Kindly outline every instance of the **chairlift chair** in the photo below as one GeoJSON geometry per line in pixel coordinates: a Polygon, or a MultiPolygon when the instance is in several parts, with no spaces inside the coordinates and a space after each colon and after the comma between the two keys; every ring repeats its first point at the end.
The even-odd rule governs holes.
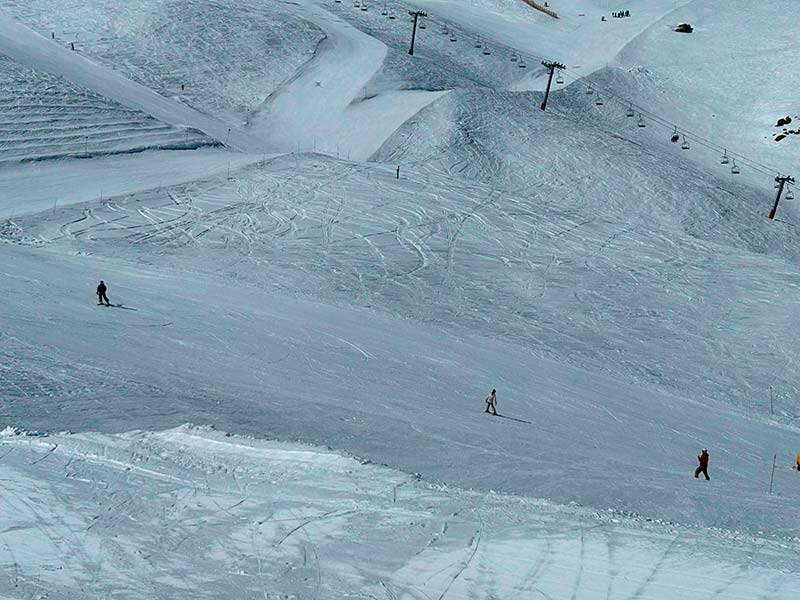
{"type": "Polygon", "coordinates": [[[559,70],[558,75],[556,80],[556,84],[564,84],[564,80],[561,74],[561,70],[560,72],[559,70]]]}
{"type": "Polygon", "coordinates": [[[364,2],[362,2],[361,9],[359,9],[363,12],[366,12],[367,10],[367,4],[364,2]]]}
{"type": "Polygon", "coordinates": [[[488,46],[484,45],[483,50],[483,54],[486,55],[490,55],[491,53],[491,52],[488,46]]]}
{"type": "Polygon", "coordinates": [[[482,46],[482,42],[481,44],[480,38],[476,38],[474,45],[475,48],[481,48],[482,46]]]}
{"type": "Polygon", "coordinates": [[[519,68],[526,68],[526,64],[525,64],[523,59],[521,57],[518,65],[519,68]]]}
{"type": "Polygon", "coordinates": [[[457,37],[456,37],[455,33],[451,33],[450,38],[449,38],[451,42],[455,42],[457,41],[457,37]]]}
{"type": "Polygon", "coordinates": [[[794,194],[792,189],[788,189],[786,193],[785,198],[787,200],[793,200],[794,198],[794,194]]]}
{"type": "Polygon", "coordinates": [[[518,60],[517,54],[512,52],[510,59],[511,62],[517,62],[518,60]]]}
{"type": "Polygon", "coordinates": [[[389,12],[387,7],[384,7],[384,8],[381,13],[382,16],[388,16],[389,12]]]}
{"type": "Polygon", "coordinates": [[[354,8],[360,8],[360,1],[358,0],[354,0],[353,4],[354,8]]]}
{"type": "Polygon", "coordinates": [[[446,25],[443,25],[441,29],[441,34],[444,35],[448,35],[449,33],[448,29],[446,25]]]}
{"type": "Polygon", "coordinates": [[[393,9],[390,9],[389,15],[389,19],[393,19],[392,20],[396,19],[396,15],[393,9]]]}
{"type": "Polygon", "coordinates": [[[688,141],[686,139],[684,135],[683,138],[683,144],[682,142],[681,147],[683,150],[687,150],[690,149],[690,145],[688,141]]]}
{"type": "Polygon", "coordinates": [[[738,174],[740,173],[740,169],[737,164],[736,166],[735,160],[735,158],[732,162],[731,173],[734,174],[738,174]]]}
{"type": "Polygon", "coordinates": [[[629,107],[626,113],[626,117],[627,117],[631,118],[635,116],[634,109],[633,111],[632,105],[629,105],[629,107]]]}
{"type": "Polygon", "coordinates": [[[638,127],[642,128],[646,127],[646,123],[641,113],[640,112],[638,121],[637,123],[638,127]]]}
{"type": "Polygon", "coordinates": [[[426,25],[424,19],[420,18],[419,25],[417,26],[421,29],[426,29],[426,25]]]}
{"type": "Polygon", "coordinates": [[[721,164],[726,165],[727,163],[728,165],[730,161],[728,155],[727,157],[727,152],[725,149],[723,155],[721,159],[721,164]]]}
{"type": "Polygon", "coordinates": [[[602,106],[604,103],[601,97],[598,95],[595,102],[595,105],[600,106],[602,106]]]}

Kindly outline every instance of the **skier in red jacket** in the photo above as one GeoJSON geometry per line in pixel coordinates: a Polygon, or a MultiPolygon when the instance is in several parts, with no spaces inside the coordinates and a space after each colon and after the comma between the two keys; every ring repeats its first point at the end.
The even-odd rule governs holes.
{"type": "Polygon", "coordinates": [[[708,450],[704,448],[701,453],[698,457],[699,465],[695,471],[694,478],[698,478],[701,473],[704,475],[706,480],[710,480],[707,470],[709,458],[708,450]]]}

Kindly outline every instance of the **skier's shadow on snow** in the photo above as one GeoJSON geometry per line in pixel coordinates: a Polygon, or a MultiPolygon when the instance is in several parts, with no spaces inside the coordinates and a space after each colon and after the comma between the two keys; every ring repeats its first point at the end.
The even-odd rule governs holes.
{"type": "Polygon", "coordinates": [[[137,309],[119,304],[115,305],[112,305],[113,307],[122,309],[125,310],[135,311],[139,310],[137,309]]]}
{"type": "Polygon", "coordinates": [[[116,308],[122,309],[125,310],[136,311],[139,309],[137,309],[120,304],[114,304],[106,305],[98,304],[98,305],[116,308]]]}
{"type": "Polygon", "coordinates": [[[532,426],[532,422],[530,421],[525,420],[500,414],[497,414],[496,416],[518,422],[526,424],[531,424],[532,426]]]}

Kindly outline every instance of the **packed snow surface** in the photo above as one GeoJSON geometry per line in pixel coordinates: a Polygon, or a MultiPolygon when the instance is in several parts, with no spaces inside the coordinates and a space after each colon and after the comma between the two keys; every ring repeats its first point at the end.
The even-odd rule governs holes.
{"type": "Polygon", "coordinates": [[[777,141],[775,119],[798,113],[791,94],[798,81],[780,66],[798,63],[788,1],[753,7],[742,1],[552,0],[556,20],[517,0],[416,0],[412,2],[153,0],[0,0],[0,429],[0,469],[6,506],[0,513],[0,598],[370,598],[440,600],[531,595],[570,600],[793,599],[798,588],[796,500],[800,491],[796,353],[800,250],[797,207],[785,199],[775,221],[764,218],[774,199],[773,176],[796,165],[796,135],[777,141]],[[542,57],[567,63],[544,112],[538,109],[547,74],[542,57]],[[702,447],[710,448],[710,482],[692,477],[702,447]],[[409,8],[426,9],[411,58],[409,8]],[[482,398],[497,387],[500,417],[486,415],[482,398]],[[93,291],[104,278],[113,306],[97,306],[93,291]],[[719,159],[723,149],[743,167],[739,175],[719,159]],[[695,34],[674,33],[677,21],[692,21],[695,34]]]}
{"type": "Polygon", "coordinates": [[[14,486],[5,485],[2,538],[8,564],[0,588],[3,597],[20,598],[79,599],[110,595],[120,598],[218,598],[229,594],[239,598],[395,598],[400,599],[502,597],[531,593],[547,598],[648,600],[679,597],[686,600],[774,598],[790,596],[800,583],[798,575],[783,572],[795,559],[786,545],[764,542],[755,549],[748,540],[574,507],[566,508],[528,499],[428,485],[411,476],[310,447],[229,437],[207,429],[184,427],[156,433],[58,435],[45,438],[19,436],[8,430],[0,441],[0,476],[14,486]]]}
{"type": "MultiPolygon", "coordinates": [[[[796,437],[792,398],[777,386],[771,415],[767,380],[759,398],[755,383],[792,336],[789,309],[761,312],[758,299],[720,295],[701,302],[702,272],[721,281],[750,273],[749,252],[716,242],[702,242],[666,224],[620,235],[610,223],[531,205],[529,198],[414,171],[399,180],[386,168],[313,157],[279,157],[238,172],[231,181],[215,178],[14,219],[4,238],[13,259],[2,270],[5,294],[15,311],[5,326],[3,357],[7,423],[33,430],[86,429],[88,412],[92,429],[117,432],[135,427],[150,429],[192,421],[211,422],[226,431],[326,444],[442,482],[630,511],[679,522],[798,536],[791,500],[800,488],[800,478],[789,469],[796,437]],[[781,324],[754,351],[732,310],[751,311],[752,323],[781,324]],[[713,488],[691,477],[697,451],[712,448],[713,488]],[[529,423],[486,417],[481,401],[491,387],[500,389],[500,413],[529,423]],[[97,307],[90,296],[98,280],[107,280],[113,308],[97,307]],[[740,268],[715,272],[708,265],[723,248],[740,268]],[[773,453],[781,455],[774,497],[766,495],[773,453]],[[691,311],[710,316],[691,330],[691,311]],[[739,396],[719,392],[739,380],[739,396]],[[636,293],[616,282],[635,277],[636,293]],[[760,510],[766,501],[780,510],[760,510]],[[674,260],[700,266],[675,267],[674,260]]],[[[758,273],[765,279],[787,268],[784,260],[762,261],[758,273]]],[[[780,381],[795,386],[795,371],[782,368],[780,381]]],[[[773,290],[770,302],[777,305],[782,290],[773,290]]]]}

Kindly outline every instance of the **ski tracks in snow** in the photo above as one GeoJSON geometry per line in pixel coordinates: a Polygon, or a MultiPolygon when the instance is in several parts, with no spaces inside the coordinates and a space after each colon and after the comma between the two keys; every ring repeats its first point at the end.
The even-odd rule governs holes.
{"type": "Polygon", "coordinates": [[[162,433],[88,434],[31,437],[5,434],[0,445],[10,447],[0,462],[0,475],[6,483],[6,500],[16,509],[6,516],[2,529],[0,593],[70,591],[69,598],[87,600],[108,589],[124,590],[131,597],[220,597],[228,593],[242,598],[273,592],[310,598],[347,597],[350,590],[374,590],[389,599],[405,598],[436,600],[515,597],[521,592],[549,599],[648,600],[664,596],[696,600],[712,598],[783,600],[798,583],[794,574],[778,571],[771,558],[786,553],[786,547],[763,541],[755,547],[702,531],[641,524],[616,514],[605,516],[578,507],[564,508],[520,498],[433,486],[397,472],[308,447],[233,438],[209,429],[186,426],[162,433]],[[183,582],[180,591],[171,587],[174,580],[183,582]],[[386,493],[403,486],[403,495],[386,493]],[[213,581],[196,574],[215,573],[213,581]]]}

